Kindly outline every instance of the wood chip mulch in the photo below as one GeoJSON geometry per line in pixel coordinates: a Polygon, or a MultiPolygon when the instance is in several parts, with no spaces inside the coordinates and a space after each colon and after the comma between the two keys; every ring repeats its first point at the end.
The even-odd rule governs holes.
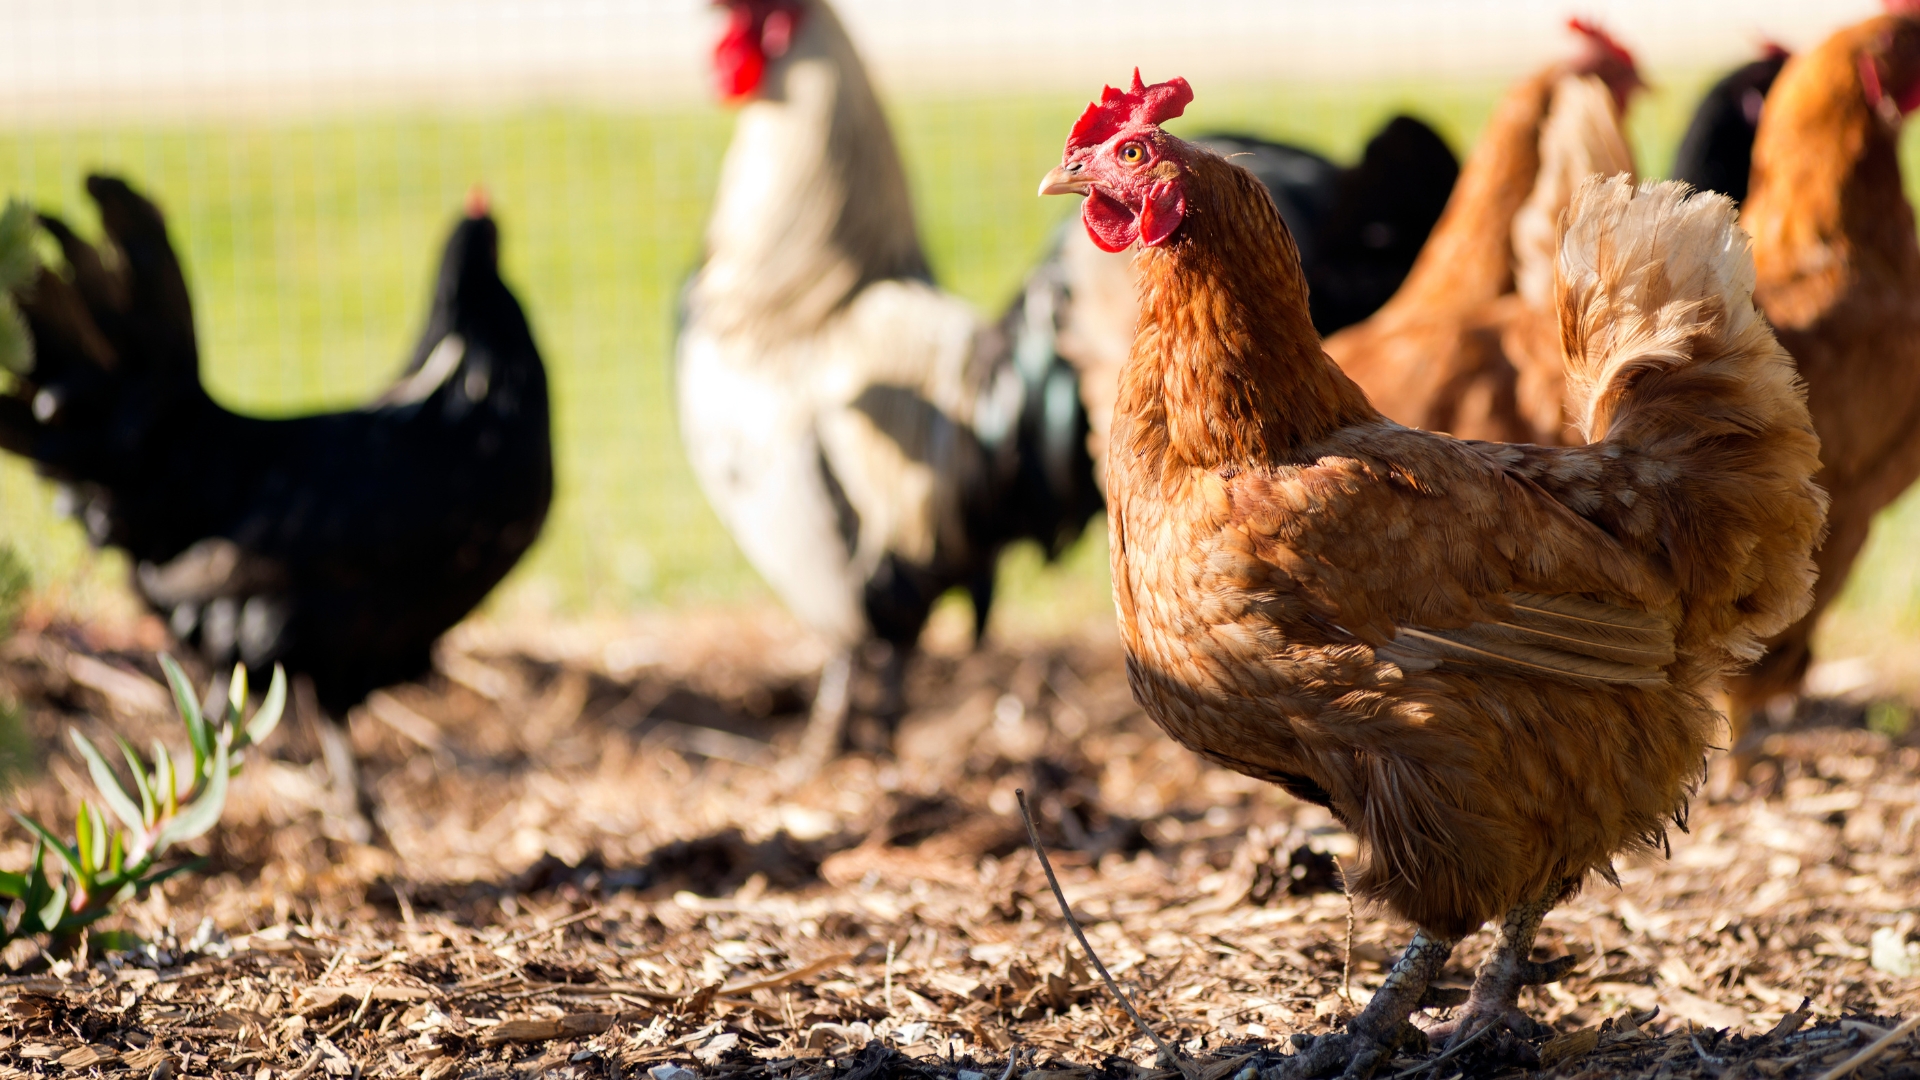
{"type": "MultiPolygon", "coordinates": [[[[1378,912],[1349,910],[1337,865],[1354,843],[1321,809],[1201,762],[1160,735],[1132,704],[1111,632],[965,651],[952,627],[914,668],[910,713],[889,754],[848,753],[809,778],[786,768],[818,658],[775,616],[720,614],[586,627],[464,626],[445,646],[434,678],[378,694],[349,718],[383,831],[372,846],[347,839],[328,802],[309,720],[292,720],[238,780],[201,874],[178,878],[102,925],[146,944],[110,954],[89,943],[62,957],[18,941],[0,959],[0,1077],[231,1076],[259,1080],[378,1077],[645,1077],[649,1080],[1254,1080],[1307,1036],[1336,1029],[1362,1006],[1411,929],[1378,912]],[[1168,1069],[1082,961],[1023,837],[1014,790],[1027,790],[1073,909],[1101,958],[1182,1059],[1168,1069]]],[[[1872,1048],[1844,1074],[1867,1079],[1920,1076],[1920,1051],[1901,1017],[1920,1016],[1920,747],[1864,725],[1896,713],[1865,689],[1771,735],[1754,770],[1703,795],[1668,858],[1622,863],[1619,889],[1598,881],[1547,918],[1539,955],[1576,955],[1576,973],[1521,1000],[1555,1034],[1468,1050],[1424,1076],[1819,1077],[1872,1048]]],[[[144,627],[120,634],[41,619],[0,646],[0,686],[21,712],[39,769],[9,797],[45,820],[68,819],[88,783],[65,745],[65,727],[178,742],[144,627]]],[[[1483,933],[1458,950],[1446,980],[1464,987],[1487,942],[1483,933]]],[[[24,866],[28,840],[13,826],[0,833],[0,869],[24,866]]],[[[1390,1067],[1405,1080],[1434,1054],[1410,1046],[1390,1067]]]]}

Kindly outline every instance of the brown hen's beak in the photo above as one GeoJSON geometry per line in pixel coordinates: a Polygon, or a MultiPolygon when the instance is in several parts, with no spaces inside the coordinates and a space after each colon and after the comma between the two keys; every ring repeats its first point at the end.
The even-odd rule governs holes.
{"type": "Polygon", "coordinates": [[[1073,194],[1086,195],[1090,193],[1092,182],[1078,171],[1063,165],[1052,169],[1042,180],[1038,194],[1042,196],[1062,194],[1073,194]]]}

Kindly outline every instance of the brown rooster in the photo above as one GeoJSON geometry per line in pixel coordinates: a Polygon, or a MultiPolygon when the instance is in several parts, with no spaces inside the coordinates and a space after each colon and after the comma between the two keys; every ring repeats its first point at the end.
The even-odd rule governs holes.
{"type": "Polygon", "coordinates": [[[1774,696],[1796,690],[1810,661],[1809,638],[1817,615],[1839,592],[1868,535],[1872,517],[1920,478],[1920,251],[1913,213],[1904,196],[1897,151],[1902,119],[1920,103],[1920,19],[1888,15],[1851,26],[1787,63],[1766,98],[1755,140],[1751,188],[1742,222],[1753,237],[1757,300],[1806,379],[1810,409],[1823,446],[1820,482],[1832,495],[1829,536],[1815,556],[1820,572],[1812,611],[1772,641],[1762,661],[1731,685],[1735,735],[1774,696]]]}
{"type": "Polygon", "coordinates": [[[1619,122],[1632,93],[1641,83],[1631,54],[1596,25],[1574,20],[1582,46],[1576,56],[1519,82],[1505,95],[1466,165],[1445,212],[1398,293],[1371,318],[1326,339],[1326,350],[1388,416],[1405,424],[1474,438],[1562,445],[1574,440],[1565,410],[1559,346],[1550,296],[1559,218],[1577,184],[1589,174],[1631,173],[1634,165],[1619,122]]]}
{"type": "Polygon", "coordinates": [[[1131,91],[1108,90],[1078,121],[1042,193],[1082,193],[1085,227],[1108,250],[1136,245],[1142,320],[1117,396],[1108,465],[1114,596],[1134,694],[1169,735],[1209,758],[1329,807],[1361,840],[1352,888],[1418,925],[1416,938],[1347,1032],[1321,1039],[1285,1065],[1282,1075],[1367,1074],[1390,1057],[1426,987],[1461,937],[1497,915],[1505,918],[1452,1038],[1496,1024],[1529,1029],[1515,1002],[1521,986],[1559,978],[1572,964],[1527,959],[1541,916],[1621,852],[1656,846],[1685,805],[1717,717],[1706,693],[1808,608],[1825,498],[1812,481],[1820,450],[1791,361],[1751,304],[1752,267],[1729,200],[1676,185],[1587,180],[1572,198],[1554,286],[1571,406],[1589,445],[1564,449],[1468,442],[1390,422],[1320,348],[1293,244],[1266,191],[1244,170],[1159,128],[1192,98],[1184,80],[1143,87],[1136,72],[1131,91]]]}

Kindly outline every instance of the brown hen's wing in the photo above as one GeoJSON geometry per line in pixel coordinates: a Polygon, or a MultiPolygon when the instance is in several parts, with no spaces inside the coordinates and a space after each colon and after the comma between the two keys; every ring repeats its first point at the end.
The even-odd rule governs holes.
{"type": "Polygon", "coordinates": [[[1570,594],[1548,595],[1510,591],[1501,597],[1511,605],[1508,617],[1449,629],[1402,628],[1398,636],[1377,654],[1408,669],[1418,670],[1446,663],[1456,666],[1484,666],[1568,680],[1655,686],[1668,682],[1664,668],[1676,659],[1673,624],[1658,615],[1570,594]]]}
{"type": "MultiPolygon", "coordinates": [[[[1312,465],[1242,478],[1231,484],[1234,513],[1276,579],[1270,585],[1301,596],[1322,620],[1373,645],[1381,656],[1413,671],[1444,664],[1584,682],[1660,685],[1675,657],[1673,587],[1647,562],[1540,486],[1512,472],[1499,459],[1502,450],[1385,425],[1348,431],[1312,465]]],[[[1568,458],[1568,466],[1591,467],[1591,462],[1568,458]]]]}

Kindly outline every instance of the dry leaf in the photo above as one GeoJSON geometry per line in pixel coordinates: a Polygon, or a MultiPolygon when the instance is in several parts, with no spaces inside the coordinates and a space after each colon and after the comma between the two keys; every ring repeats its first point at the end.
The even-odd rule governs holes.
{"type": "Polygon", "coordinates": [[[1598,1027],[1588,1027],[1554,1037],[1540,1049],[1540,1066],[1542,1071],[1554,1070],[1563,1064],[1576,1062],[1591,1052],[1597,1045],[1600,1033],[1598,1027]]]}
{"type": "Polygon", "coordinates": [[[128,1053],[121,1059],[128,1068],[139,1073],[148,1073],[163,1062],[169,1059],[168,1051],[156,1044],[128,1053]]]}
{"type": "Polygon", "coordinates": [[[119,1062],[120,1056],[117,1052],[108,1048],[82,1044],[66,1052],[57,1059],[57,1064],[70,1069],[81,1069],[110,1066],[119,1062]]]}
{"type": "Polygon", "coordinates": [[[480,1039],[482,1045],[491,1046],[513,1042],[536,1042],[562,1038],[572,1038],[599,1034],[609,1029],[617,1018],[615,1013],[578,1013],[555,1018],[527,1018],[506,1020],[488,1030],[480,1039]]]}

